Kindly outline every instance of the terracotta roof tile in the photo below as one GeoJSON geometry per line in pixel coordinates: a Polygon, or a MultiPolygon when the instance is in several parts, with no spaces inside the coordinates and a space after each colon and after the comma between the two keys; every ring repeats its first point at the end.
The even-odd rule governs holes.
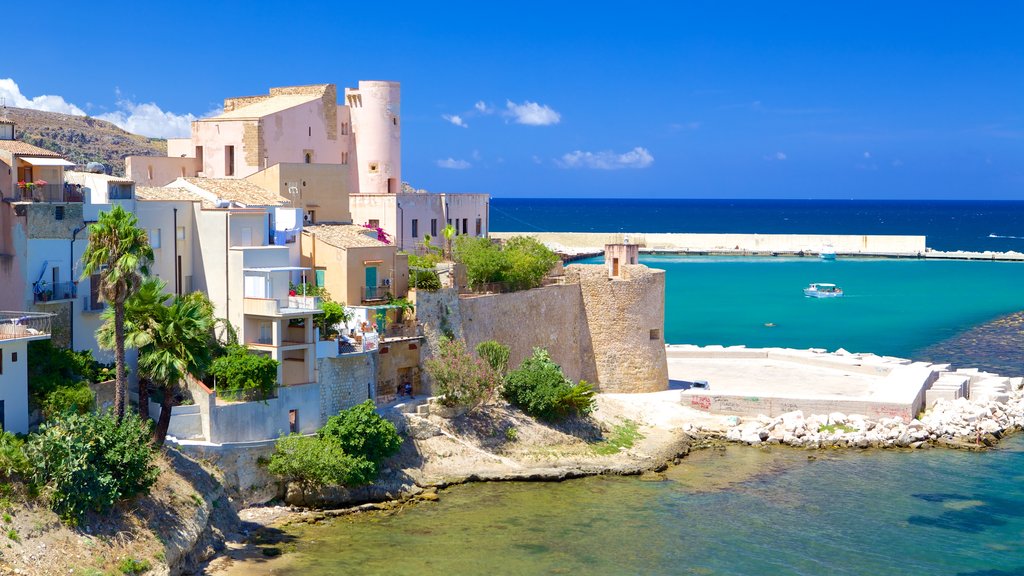
{"type": "Polygon", "coordinates": [[[226,200],[247,206],[280,206],[288,204],[287,200],[280,196],[267,191],[250,181],[239,179],[209,178],[190,177],[181,179],[186,182],[210,193],[221,199],[226,200]]]}
{"type": "Polygon", "coordinates": [[[330,245],[341,248],[378,247],[389,245],[376,239],[376,231],[356,225],[340,224],[304,225],[304,231],[313,233],[320,240],[330,245]]]}
{"type": "Polygon", "coordinates": [[[63,156],[52,151],[35,146],[19,140],[0,140],[0,150],[9,152],[13,154],[26,155],[41,157],[50,157],[59,158],[63,156]]]}
{"type": "Polygon", "coordinates": [[[142,201],[182,201],[201,202],[203,208],[210,209],[215,208],[214,203],[198,194],[183,188],[171,187],[159,187],[137,186],[135,191],[136,199],[142,201]]]}

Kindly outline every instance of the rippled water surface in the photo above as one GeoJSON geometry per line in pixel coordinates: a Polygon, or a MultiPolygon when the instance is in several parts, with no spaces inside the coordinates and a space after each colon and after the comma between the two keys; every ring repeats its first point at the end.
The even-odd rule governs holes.
{"type": "Polygon", "coordinates": [[[412,506],[396,514],[366,514],[294,531],[296,553],[260,566],[266,572],[285,575],[372,574],[668,574],[747,575],[755,574],[942,575],[1007,576],[1024,572],[1024,438],[1017,437],[997,452],[982,454],[939,450],[812,453],[788,449],[764,450],[740,447],[696,452],[666,474],[665,482],[647,482],[636,478],[600,477],[553,484],[517,483],[465,485],[444,491],[440,503],[412,506]]]}

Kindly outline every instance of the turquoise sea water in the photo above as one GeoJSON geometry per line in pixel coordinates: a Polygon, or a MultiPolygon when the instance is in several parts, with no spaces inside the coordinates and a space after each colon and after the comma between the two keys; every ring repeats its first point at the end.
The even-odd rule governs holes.
{"type": "Polygon", "coordinates": [[[829,262],[814,258],[763,258],[642,256],[641,263],[666,270],[666,342],[675,343],[828,348],[909,357],[928,346],[940,342],[976,325],[1024,308],[1024,265],[1010,262],[843,259],[829,262]],[[835,299],[804,298],[801,290],[812,282],[834,282],[844,289],[845,297],[835,299]]]}
{"type": "MultiPolygon", "coordinates": [[[[768,450],[740,447],[695,452],[667,472],[665,482],[644,482],[636,478],[602,477],[556,483],[472,484],[443,491],[440,503],[412,506],[394,514],[369,514],[335,520],[332,524],[289,528],[295,552],[267,562],[238,565],[232,574],[264,573],[311,576],[334,574],[525,574],[877,575],[1000,576],[1024,575],[1024,435],[1017,435],[990,453],[969,453],[946,450],[810,452],[783,448],[768,450]]],[[[986,262],[781,259],[644,258],[643,263],[667,270],[666,340],[679,343],[838,348],[907,356],[976,325],[1024,308],[1024,265],[986,262]],[[810,282],[836,282],[848,291],[843,300],[804,299],[801,289],[810,282]]]]}

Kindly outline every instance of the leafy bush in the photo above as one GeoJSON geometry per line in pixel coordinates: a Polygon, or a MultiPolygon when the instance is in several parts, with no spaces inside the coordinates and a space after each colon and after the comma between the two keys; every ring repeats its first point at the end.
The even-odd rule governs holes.
{"type": "Polygon", "coordinates": [[[360,404],[329,418],[326,424],[319,432],[320,438],[337,443],[346,454],[366,459],[374,465],[373,475],[376,476],[376,467],[386,458],[397,452],[401,444],[401,440],[393,424],[375,413],[374,404],[370,399],[360,404]]]}
{"type": "Polygon", "coordinates": [[[278,440],[268,465],[269,472],[287,480],[297,482],[307,489],[335,485],[357,485],[367,483],[366,477],[375,478],[376,470],[372,463],[367,460],[348,455],[336,442],[325,440],[317,436],[308,437],[297,434],[291,434],[278,440]]]}
{"type": "Polygon", "coordinates": [[[333,336],[337,336],[338,332],[334,327],[338,324],[346,322],[349,318],[349,314],[347,313],[343,304],[332,301],[326,301],[321,303],[321,309],[325,312],[321,315],[314,316],[314,322],[317,327],[320,328],[321,338],[329,338],[333,336]]]}
{"type": "Polygon", "coordinates": [[[524,361],[518,369],[511,371],[505,379],[502,393],[505,398],[531,416],[550,421],[560,420],[572,414],[586,415],[592,411],[594,406],[594,393],[592,387],[584,381],[574,384],[565,377],[559,365],[552,361],[548,352],[541,348],[535,348],[532,356],[524,361]]]}
{"type": "Polygon", "coordinates": [[[298,482],[305,488],[334,485],[356,486],[370,483],[376,479],[381,461],[398,451],[401,440],[394,426],[374,412],[373,404],[370,400],[329,418],[317,436],[309,437],[294,434],[280,438],[277,442],[268,466],[269,471],[290,481],[298,482]]]}
{"type": "Polygon", "coordinates": [[[420,290],[429,291],[436,291],[441,289],[441,281],[436,271],[432,270],[420,270],[410,269],[410,287],[420,290]]]}
{"type": "Polygon", "coordinates": [[[441,402],[448,406],[462,406],[473,408],[490,401],[500,384],[500,375],[484,360],[469,353],[464,342],[458,339],[442,338],[438,355],[424,363],[425,369],[434,381],[434,389],[441,397],[441,402]]]}
{"type": "Polygon", "coordinates": [[[312,296],[327,300],[331,299],[329,292],[323,287],[310,282],[296,284],[289,281],[289,291],[294,293],[299,296],[312,296]]]}
{"type": "Polygon", "coordinates": [[[41,408],[48,419],[73,404],[80,408],[93,403],[86,401],[86,396],[94,396],[88,391],[87,382],[100,382],[113,379],[113,365],[98,363],[89,350],[78,352],[54,346],[49,339],[29,342],[28,357],[28,375],[30,399],[32,406],[41,408]],[[56,393],[56,398],[49,398],[56,393]]]}
{"type": "Polygon", "coordinates": [[[505,282],[511,290],[522,290],[539,286],[545,276],[559,260],[558,256],[537,240],[527,237],[512,237],[503,246],[492,242],[488,239],[465,236],[461,236],[455,240],[454,253],[455,260],[465,265],[470,286],[477,287],[488,283],[505,282]]]}
{"type": "Polygon", "coordinates": [[[534,238],[528,237],[513,237],[506,242],[502,251],[505,256],[506,266],[504,273],[504,281],[508,282],[511,289],[516,290],[528,289],[539,286],[545,276],[560,260],[556,254],[534,238]]]}
{"type": "Polygon", "coordinates": [[[271,398],[276,388],[278,362],[268,357],[251,353],[247,348],[237,344],[228,346],[227,354],[215,360],[208,373],[215,377],[216,390],[220,396],[226,399],[245,400],[253,400],[271,398]]]}
{"type": "Polygon", "coordinates": [[[41,408],[44,418],[48,420],[65,413],[75,413],[82,414],[92,411],[95,407],[95,394],[85,382],[79,382],[74,385],[56,389],[43,399],[41,408]]]}
{"type": "Polygon", "coordinates": [[[20,438],[10,432],[2,432],[0,435],[0,472],[6,479],[16,475],[26,475],[31,472],[32,466],[25,452],[25,442],[20,438]]]}
{"type": "Polygon", "coordinates": [[[476,350],[477,354],[484,359],[493,371],[499,375],[503,375],[507,372],[510,354],[510,348],[494,340],[488,340],[477,345],[476,350]]]}
{"type": "Polygon", "coordinates": [[[143,574],[151,569],[151,565],[149,561],[144,559],[138,559],[127,557],[122,559],[118,564],[118,569],[124,576],[135,576],[143,574]]]}
{"type": "Polygon", "coordinates": [[[408,266],[411,268],[434,268],[442,259],[440,255],[432,251],[424,255],[408,254],[408,266]]]}
{"type": "Polygon", "coordinates": [[[112,415],[70,414],[59,416],[51,423],[42,425],[38,433],[30,439],[26,452],[34,467],[31,478],[35,484],[46,488],[49,505],[64,521],[74,525],[79,523],[87,511],[106,512],[119,500],[147,492],[155,482],[159,472],[153,461],[156,455],[150,444],[150,422],[141,420],[134,412],[128,411],[119,425],[112,415]]]}

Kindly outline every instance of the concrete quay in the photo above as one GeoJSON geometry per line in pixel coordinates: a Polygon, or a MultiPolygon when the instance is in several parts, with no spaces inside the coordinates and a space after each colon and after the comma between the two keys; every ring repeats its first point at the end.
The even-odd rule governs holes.
{"type": "Polygon", "coordinates": [[[750,256],[818,256],[824,247],[831,247],[839,257],[866,257],[1012,261],[1024,261],[1024,252],[1006,252],[936,251],[926,247],[926,236],[874,235],[756,234],[633,233],[629,232],[604,233],[536,232],[491,232],[490,237],[497,239],[506,239],[516,236],[530,236],[543,243],[567,260],[571,260],[601,255],[605,244],[631,243],[638,244],[642,253],[655,254],[750,256]]]}
{"type": "Polygon", "coordinates": [[[951,370],[948,364],[932,364],[870,354],[854,354],[841,350],[831,353],[818,349],[804,350],[710,346],[668,345],[667,352],[671,389],[678,390],[680,404],[704,412],[735,417],[728,429],[708,429],[728,439],[749,444],[776,443],[815,448],[830,446],[881,447],[920,447],[930,443],[962,448],[992,446],[1005,431],[1024,429],[1024,377],[1008,378],[974,369],[951,370]],[[697,381],[708,381],[708,388],[692,386],[697,381]]]}

